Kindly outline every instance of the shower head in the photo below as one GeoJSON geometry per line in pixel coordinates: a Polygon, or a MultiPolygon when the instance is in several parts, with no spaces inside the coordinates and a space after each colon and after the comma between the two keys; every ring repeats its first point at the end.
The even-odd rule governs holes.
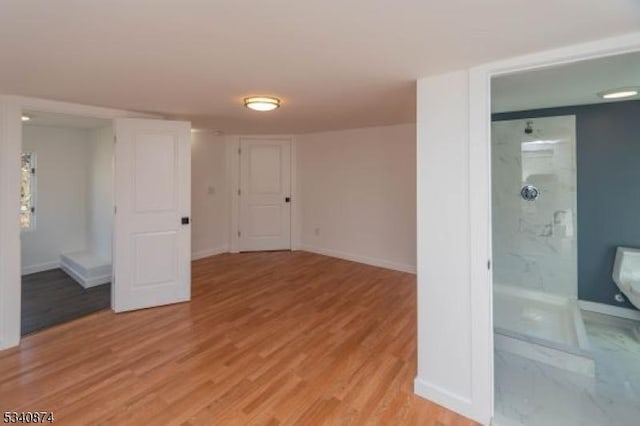
{"type": "Polygon", "coordinates": [[[533,126],[532,128],[533,122],[531,121],[527,121],[525,129],[524,128],[524,133],[528,135],[533,133],[533,126]]]}

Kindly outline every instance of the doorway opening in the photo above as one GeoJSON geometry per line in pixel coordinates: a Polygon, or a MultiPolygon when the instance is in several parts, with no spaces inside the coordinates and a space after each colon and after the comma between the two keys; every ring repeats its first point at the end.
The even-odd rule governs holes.
{"type": "Polygon", "coordinates": [[[114,138],[112,120],[91,118],[46,112],[25,111],[23,115],[20,218],[21,228],[21,332],[22,336],[108,308],[111,304],[113,212],[113,144],[114,138]]]}
{"type": "Polygon", "coordinates": [[[564,425],[636,424],[640,411],[640,310],[640,227],[634,213],[640,208],[640,170],[637,166],[640,156],[635,124],[640,113],[640,52],[633,52],[497,76],[492,79],[491,157],[493,312],[495,355],[495,411],[497,424],[552,424],[561,418],[564,425]]]}

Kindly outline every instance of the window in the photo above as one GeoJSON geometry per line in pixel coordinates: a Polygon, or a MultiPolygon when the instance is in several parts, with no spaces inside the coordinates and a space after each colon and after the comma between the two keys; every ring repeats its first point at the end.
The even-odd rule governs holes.
{"type": "Polygon", "coordinates": [[[33,229],[35,226],[35,174],[36,170],[35,165],[35,153],[22,153],[21,170],[21,194],[20,217],[21,229],[33,229]]]}

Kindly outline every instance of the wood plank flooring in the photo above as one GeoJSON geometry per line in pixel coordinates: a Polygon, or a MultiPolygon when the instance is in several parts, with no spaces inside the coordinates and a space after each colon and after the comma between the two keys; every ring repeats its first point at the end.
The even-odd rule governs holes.
{"type": "Polygon", "coordinates": [[[22,276],[21,329],[21,334],[24,335],[84,316],[97,311],[110,307],[110,283],[85,289],[61,269],[54,269],[37,273],[22,276]]]}
{"type": "Polygon", "coordinates": [[[0,410],[52,410],[58,424],[247,425],[334,425],[353,424],[461,426],[475,423],[413,394],[412,387],[416,369],[416,301],[415,276],[303,252],[273,252],[214,256],[193,263],[193,298],[192,302],[117,315],[107,310],[26,337],[20,347],[0,352],[0,410]]]}

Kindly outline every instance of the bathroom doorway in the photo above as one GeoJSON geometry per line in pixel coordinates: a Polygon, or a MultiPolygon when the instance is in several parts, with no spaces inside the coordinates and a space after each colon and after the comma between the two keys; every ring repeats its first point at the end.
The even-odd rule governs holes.
{"type": "Polygon", "coordinates": [[[113,128],[111,120],[25,110],[23,114],[20,217],[21,227],[21,267],[22,271],[21,300],[21,332],[22,336],[111,307],[113,202],[113,128]]]}
{"type": "Polygon", "coordinates": [[[540,425],[544,424],[583,425],[635,425],[640,417],[640,305],[640,226],[636,217],[640,207],[640,149],[635,125],[640,113],[640,53],[630,53],[494,77],[491,83],[492,113],[491,135],[493,302],[494,322],[495,424],[540,425]]]}

